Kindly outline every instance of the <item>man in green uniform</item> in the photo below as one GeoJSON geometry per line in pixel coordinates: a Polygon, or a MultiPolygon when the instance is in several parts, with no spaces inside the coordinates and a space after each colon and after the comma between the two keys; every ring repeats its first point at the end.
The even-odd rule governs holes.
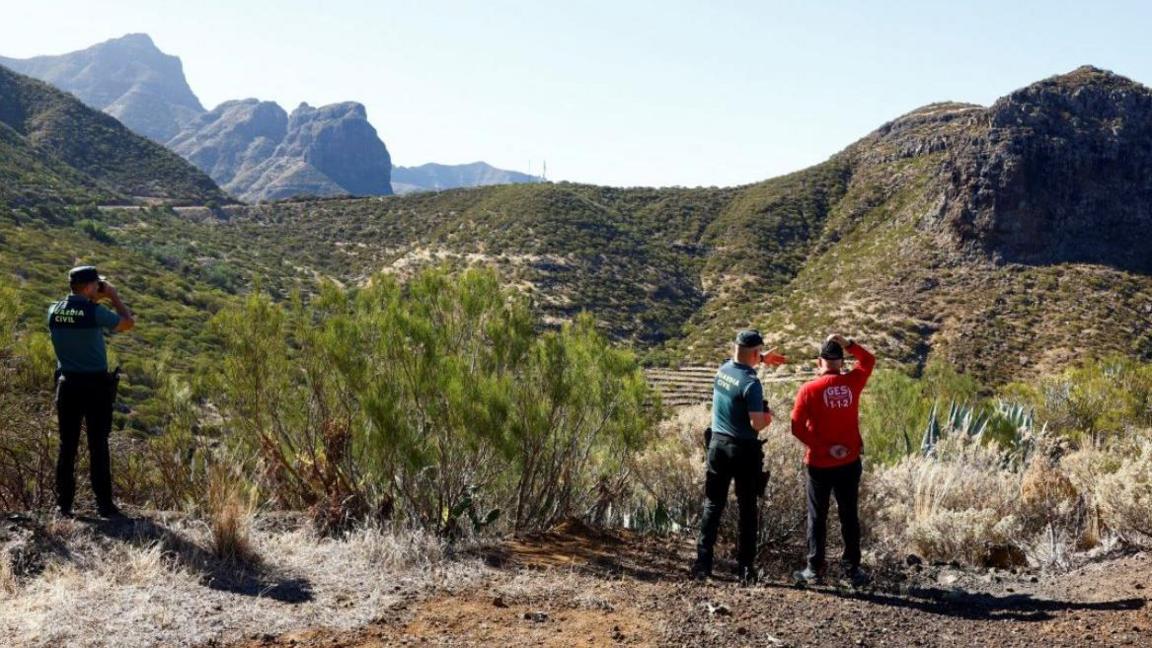
{"type": "Polygon", "coordinates": [[[754,367],[760,364],[782,364],[786,359],[774,353],[762,353],[763,340],[758,330],[739,331],[735,341],[733,357],[719,368],[714,384],[711,437],[707,452],[707,470],[705,482],[705,502],[697,548],[697,558],[691,569],[693,578],[706,578],[712,574],[714,547],[722,514],[727,502],[729,487],[734,481],[739,514],[737,560],[741,580],[748,583],[756,581],[755,560],[757,547],[758,519],[757,498],[761,490],[763,454],[757,433],[772,422],[772,413],[764,399],[763,390],[754,367]]]}
{"type": "Polygon", "coordinates": [[[74,471],[81,427],[85,423],[89,450],[91,483],[100,515],[108,518],[123,517],[113,499],[108,439],[111,429],[117,377],[108,371],[104,334],[127,331],[134,327],[135,320],[113,286],[105,281],[93,266],[79,266],[69,272],[71,294],[49,308],[48,325],[57,360],[56,404],[60,438],[56,477],[57,509],[62,516],[71,516],[75,493],[74,471]],[[110,303],[116,312],[99,303],[106,300],[110,303]]]}

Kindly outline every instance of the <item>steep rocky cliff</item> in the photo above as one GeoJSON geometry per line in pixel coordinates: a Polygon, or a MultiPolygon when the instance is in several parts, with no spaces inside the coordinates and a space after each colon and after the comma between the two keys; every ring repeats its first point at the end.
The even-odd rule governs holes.
{"type": "Polygon", "coordinates": [[[275,103],[250,99],[225,103],[201,117],[169,144],[176,151],[216,178],[229,193],[249,202],[278,199],[302,195],[323,196],[352,195],[387,195],[391,193],[390,179],[391,163],[387,149],[369,122],[363,105],[348,102],[316,108],[303,104],[289,115],[275,103]]]}
{"type": "Polygon", "coordinates": [[[18,59],[0,57],[0,64],[18,72],[47,82],[74,95],[90,107],[106,112],[137,133],[164,144],[205,110],[186,82],[180,58],[162,53],[146,34],[130,34],[69,54],[18,59]]]}
{"type": "Polygon", "coordinates": [[[72,53],[26,59],[0,58],[0,64],[71,92],[88,105],[111,115],[135,132],[166,145],[210,175],[227,193],[246,201],[268,200],[303,195],[391,195],[391,159],[360,103],[346,102],[315,108],[302,104],[290,117],[278,104],[251,99],[226,102],[206,112],[186,82],[180,58],[162,53],[146,34],[131,34],[72,53]]]}
{"type": "Polygon", "coordinates": [[[1116,74],[1085,66],[1069,74],[1042,81],[1004,97],[974,118],[972,137],[958,143],[945,170],[951,182],[940,214],[959,242],[972,243],[1003,260],[1034,264],[1065,262],[1098,263],[1152,274],[1152,242],[1140,234],[1152,227],[1152,92],[1146,87],[1116,74]]]}

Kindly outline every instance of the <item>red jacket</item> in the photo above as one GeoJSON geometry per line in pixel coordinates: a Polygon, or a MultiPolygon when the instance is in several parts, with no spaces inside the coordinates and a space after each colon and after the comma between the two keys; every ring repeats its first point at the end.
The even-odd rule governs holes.
{"type": "Polygon", "coordinates": [[[827,373],[803,385],[797,395],[791,418],[792,434],[807,446],[804,462],[814,467],[833,467],[852,463],[860,457],[862,442],[859,427],[859,398],[875,365],[875,356],[858,344],[853,344],[844,350],[857,359],[857,367],[846,373],[827,373]],[[832,450],[836,446],[842,446],[847,452],[832,450]]]}

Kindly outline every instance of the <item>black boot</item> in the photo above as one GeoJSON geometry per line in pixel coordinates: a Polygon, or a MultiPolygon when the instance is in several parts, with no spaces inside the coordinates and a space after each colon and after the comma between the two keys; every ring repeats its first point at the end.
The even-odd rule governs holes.
{"type": "Polygon", "coordinates": [[[97,511],[100,517],[110,520],[122,520],[127,518],[120,509],[112,502],[98,505],[97,511]]]}
{"type": "Polygon", "coordinates": [[[690,576],[693,580],[700,581],[706,580],[712,577],[712,567],[704,561],[698,560],[692,565],[690,572],[690,576]]]}

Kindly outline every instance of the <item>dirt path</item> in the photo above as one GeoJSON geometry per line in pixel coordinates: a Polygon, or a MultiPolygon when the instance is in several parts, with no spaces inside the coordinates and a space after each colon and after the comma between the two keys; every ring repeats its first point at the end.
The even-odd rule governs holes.
{"type": "Polygon", "coordinates": [[[1025,574],[960,572],[947,567],[927,567],[881,578],[875,588],[859,591],[830,587],[803,589],[778,576],[749,589],[723,577],[707,583],[688,582],[683,574],[691,552],[687,541],[630,537],[569,527],[554,533],[507,543],[483,554],[493,569],[483,584],[467,591],[434,594],[395,606],[369,626],[343,634],[313,628],[276,637],[255,637],[238,647],[354,648],[405,645],[524,646],[700,646],[1152,646],[1152,611],[1146,601],[1152,582],[1152,558],[1142,553],[1090,565],[1058,578],[1025,574]]]}

